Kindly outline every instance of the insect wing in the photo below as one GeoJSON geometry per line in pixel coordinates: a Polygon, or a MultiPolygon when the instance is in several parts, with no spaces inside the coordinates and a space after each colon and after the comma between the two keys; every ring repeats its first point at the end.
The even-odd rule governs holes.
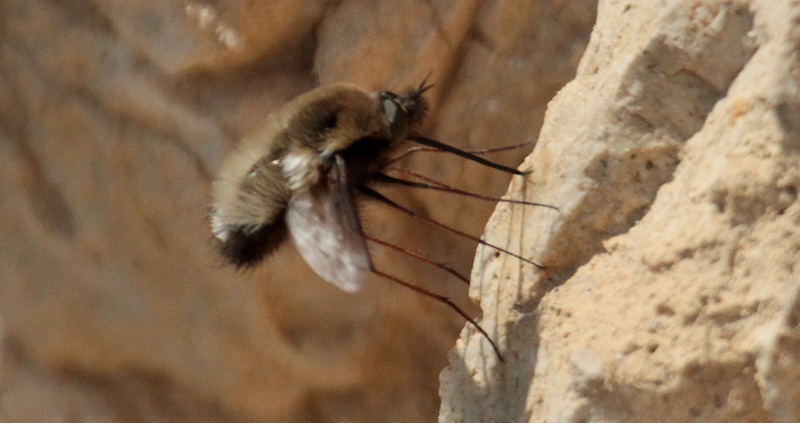
{"type": "Polygon", "coordinates": [[[320,182],[306,190],[294,193],[289,201],[286,218],[288,228],[298,251],[309,266],[322,278],[348,292],[358,291],[366,275],[372,268],[371,258],[367,249],[361,225],[355,210],[347,183],[345,163],[341,156],[336,156],[336,163],[322,178],[320,182]]]}

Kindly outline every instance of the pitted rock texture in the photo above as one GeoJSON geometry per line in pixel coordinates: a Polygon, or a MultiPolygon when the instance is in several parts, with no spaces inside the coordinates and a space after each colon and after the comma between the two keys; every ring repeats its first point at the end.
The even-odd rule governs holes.
{"type": "MultiPolygon", "coordinates": [[[[212,251],[207,217],[210,185],[224,157],[275,108],[319,84],[345,80],[374,89],[404,90],[431,74],[431,109],[424,133],[463,148],[486,148],[536,140],[547,102],[573,77],[596,17],[594,0],[298,1],[0,0],[0,318],[3,324],[0,376],[0,422],[432,422],[439,410],[438,376],[464,322],[448,308],[381,280],[370,280],[362,292],[350,296],[314,277],[289,244],[255,271],[241,272],[222,266],[212,251]]],[[[442,260],[466,275],[473,259],[474,245],[369,203],[361,209],[369,234],[442,260]]],[[[393,199],[475,235],[480,235],[494,204],[445,194],[395,189],[386,191],[393,199]]],[[[502,195],[509,176],[441,154],[417,154],[407,166],[446,183],[488,195],[502,195]]],[[[372,244],[374,262],[384,270],[448,296],[472,313],[465,284],[445,273],[372,244]]],[[[529,148],[495,154],[491,158],[516,167],[529,148]]]]}
{"type": "Polygon", "coordinates": [[[533,170],[529,178],[513,180],[507,196],[556,205],[560,211],[500,205],[490,220],[485,237],[546,265],[546,273],[483,248],[476,259],[471,294],[483,308],[483,325],[503,346],[505,363],[498,362],[482,338],[466,327],[442,377],[440,422],[727,422],[800,422],[800,363],[798,359],[800,274],[800,40],[800,2],[692,0],[640,2],[609,0],[599,4],[598,20],[576,76],[549,105],[539,142],[523,166],[533,170]]]}

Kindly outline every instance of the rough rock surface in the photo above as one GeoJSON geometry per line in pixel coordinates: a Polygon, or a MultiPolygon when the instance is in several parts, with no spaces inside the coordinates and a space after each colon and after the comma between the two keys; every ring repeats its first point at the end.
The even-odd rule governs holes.
{"type": "Polygon", "coordinates": [[[486,237],[545,264],[547,273],[484,249],[476,257],[471,294],[483,308],[483,326],[500,341],[506,362],[499,362],[480,336],[467,326],[441,378],[440,422],[743,422],[800,422],[800,96],[800,2],[780,0],[705,0],[647,1],[608,0],[599,3],[598,21],[576,76],[549,105],[539,143],[525,163],[534,173],[524,181],[513,180],[508,196],[557,205],[561,211],[499,206],[487,226],[486,237]]]}
{"type": "MultiPolygon", "coordinates": [[[[438,408],[438,375],[464,321],[445,308],[383,281],[372,281],[363,292],[350,296],[315,278],[289,246],[256,271],[242,273],[220,266],[211,251],[207,218],[209,186],[220,163],[241,136],[255,128],[268,112],[317,84],[345,79],[372,88],[405,89],[433,71],[432,112],[425,132],[441,139],[471,149],[535,140],[548,100],[573,76],[596,17],[594,0],[246,1],[0,0],[0,316],[3,326],[0,372],[0,422],[16,422],[391,422],[435,421],[438,408]]],[[[364,217],[371,234],[438,257],[466,274],[475,247],[376,207],[364,206],[364,217]]],[[[478,236],[494,205],[473,200],[395,190],[393,197],[478,236]]],[[[415,156],[414,168],[451,184],[499,196],[508,184],[508,176],[441,155],[415,156]]],[[[375,263],[468,306],[467,290],[462,282],[376,247],[375,263]]],[[[495,160],[516,165],[528,151],[519,150],[496,155],[495,160]]],[[[774,366],[766,379],[781,383],[782,367],[774,366]]]]}

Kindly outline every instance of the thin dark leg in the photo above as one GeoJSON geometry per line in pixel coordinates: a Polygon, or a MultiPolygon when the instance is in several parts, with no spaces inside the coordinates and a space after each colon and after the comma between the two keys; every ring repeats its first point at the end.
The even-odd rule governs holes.
{"type": "Polygon", "coordinates": [[[415,258],[424,262],[438,267],[446,271],[457,278],[466,283],[469,284],[469,279],[453,269],[446,264],[438,262],[419,254],[407,250],[403,248],[378,239],[372,237],[367,235],[364,235],[367,240],[384,246],[390,248],[414,258],[415,258]]]}
{"type": "Polygon", "coordinates": [[[437,181],[428,178],[415,172],[397,168],[392,168],[399,171],[406,172],[414,176],[436,184],[432,185],[399,179],[383,174],[374,174],[373,179],[379,182],[392,183],[417,188],[429,189],[462,195],[473,198],[496,202],[503,202],[517,204],[532,206],[545,207],[558,211],[557,207],[547,204],[530,202],[519,200],[507,199],[485,196],[451,187],[437,181]]]}
{"type": "Polygon", "coordinates": [[[479,238],[455,229],[429,218],[419,215],[411,210],[396,203],[379,193],[366,186],[358,186],[357,188],[360,192],[369,197],[378,200],[410,216],[440,227],[458,235],[472,240],[476,242],[504,253],[530,264],[542,270],[545,270],[544,266],[534,262],[500,247],[489,243],[479,238]]]}
{"type": "Polygon", "coordinates": [[[490,161],[482,158],[474,154],[469,153],[436,140],[431,139],[417,134],[410,134],[409,139],[420,144],[436,148],[440,150],[454,154],[475,162],[512,174],[519,175],[526,175],[531,172],[524,172],[499,164],[490,161]]]}
{"type": "Polygon", "coordinates": [[[430,184],[446,188],[452,188],[450,186],[438,181],[413,171],[394,166],[391,166],[385,169],[391,171],[395,171],[401,173],[406,174],[424,181],[430,184]]]}
{"type": "Polygon", "coordinates": [[[504,359],[497,346],[488,334],[479,324],[448,298],[431,292],[402,280],[396,277],[380,271],[373,269],[372,272],[377,275],[428,297],[445,304],[461,316],[468,322],[474,326],[488,341],[493,349],[499,361],[504,362],[504,359]]]}

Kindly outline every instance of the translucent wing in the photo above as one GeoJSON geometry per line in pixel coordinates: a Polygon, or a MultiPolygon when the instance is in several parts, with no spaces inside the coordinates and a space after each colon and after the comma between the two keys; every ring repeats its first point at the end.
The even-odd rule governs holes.
{"type": "Polygon", "coordinates": [[[287,226],[297,249],[305,261],[320,277],[336,285],[344,291],[353,292],[359,289],[366,275],[372,268],[371,258],[367,249],[361,225],[355,210],[347,183],[345,163],[340,156],[336,156],[336,162],[318,183],[306,190],[293,193],[288,205],[286,217],[287,226]]]}

